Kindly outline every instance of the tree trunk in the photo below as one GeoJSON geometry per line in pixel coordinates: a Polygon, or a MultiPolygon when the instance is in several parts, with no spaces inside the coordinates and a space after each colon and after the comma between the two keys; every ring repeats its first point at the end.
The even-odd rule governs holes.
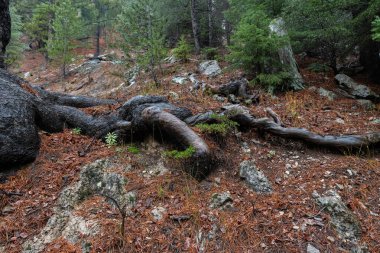
{"type": "Polygon", "coordinates": [[[201,47],[200,44],[200,31],[198,15],[198,0],[191,0],[191,16],[193,35],[194,38],[195,50],[198,55],[200,52],[201,47]]]}
{"type": "Polygon", "coordinates": [[[214,16],[213,9],[213,0],[209,0],[207,1],[208,5],[208,24],[209,42],[209,47],[212,47],[214,43],[213,42],[213,14],[214,16]]]}
{"type": "Polygon", "coordinates": [[[94,58],[98,58],[100,54],[100,45],[101,31],[100,18],[98,18],[98,20],[96,28],[95,46],[95,51],[94,58]]]}
{"type": "Polygon", "coordinates": [[[5,68],[5,58],[6,48],[10,41],[11,35],[11,19],[9,11],[9,0],[0,0],[0,68],[5,68]]]}

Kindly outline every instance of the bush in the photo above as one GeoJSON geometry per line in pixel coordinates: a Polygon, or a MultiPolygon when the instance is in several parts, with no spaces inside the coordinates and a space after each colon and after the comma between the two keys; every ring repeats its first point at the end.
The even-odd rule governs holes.
{"type": "Polygon", "coordinates": [[[320,73],[324,73],[329,71],[330,69],[330,67],[325,64],[317,63],[313,63],[309,65],[307,69],[313,72],[320,73]]]}
{"type": "Polygon", "coordinates": [[[177,60],[185,61],[185,62],[189,60],[190,55],[192,51],[192,49],[190,45],[187,41],[185,37],[186,36],[181,36],[180,40],[178,43],[176,48],[174,50],[173,48],[173,53],[177,60]]]}
{"type": "Polygon", "coordinates": [[[229,48],[231,53],[226,58],[236,67],[240,67],[250,74],[257,74],[256,82],[264,85],[268,90],[272,91],[280,85],[284,84],[291,77],[284,70],[278,57],[278,49],[285,45],[286,39],[285,37],[280,37],[272,33],[271,32],[269,26],[271,21],[270,19],[261,8],[257,7],[247,11],[243,16],[235,32],[232,37],[232,44],[229,48]]]}
{"type": "Polygon", "coordinates": [[[380,17],[377,16],[373,22],[372,23],[372,36],[373,40],[378,41],[380,41],[380,17]]]}
{"type": "Polygon", "coordinates": [[[257,76],[253,81],[254,84],[257,83],[262,85],[266,87],[267,91],[272,94],[273,94],[275,90],[280,88],[282,85],[282,87],[286,87],[288,83],[292,80],[292,77],[289,72],[282,71],[277,73],[269,74],[262,73],[257,75],[257,76]]]}
{"type": "Polygon", "coordinates": [[[215,60],[218,54],[217,48],[206,47],[208,48],[202,48],[202,53],[203,57],[207,60],[215,60]]]}

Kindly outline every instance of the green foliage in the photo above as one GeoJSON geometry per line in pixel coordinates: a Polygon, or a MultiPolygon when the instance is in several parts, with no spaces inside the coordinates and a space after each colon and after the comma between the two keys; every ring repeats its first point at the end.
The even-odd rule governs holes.
{"type": "Polygon", "coordinates": [[[120,15],[118,15],[118,29],[122,37],[122,46],[126,55],[136,55],[138,63],[141,67],[146,68],[151,74],[156,84],[158,84],[157,74],[155,68],[158,67],[161,69],[161,61],[166,55],[166,50],[164,46],[164,21],[159,12],[160,6],[160,2],[152,0],[123,0],[122,10],[120,15]]]}
{"type": "Polygon", "coordinates": [[[74,40],[81,34],[81,29],[83,25],[76,9],[72,1],[73,0],[62,0],[57,3],[54,8],[55,10],[55,17],[53,21],[52,26],[54,33],[52,39],[48,41],[48,51],[50,56],[56,61],[61,64],[64,77],[66,74],[66,68],[67,64],[72,60],[73,55],[71,51],[75,48],[74,40]]]}
{"type": "Polygon", "coordinates": [[[206,47],[208,48],[203,48],[202,50],[202,54],[206,60],[215,60],[218,54],[218,52],[217,48],[216,48],[206,47]]]}
{"type": "Polygon", "coordinates": [[[271,21],[267,14],[258,5],[254,8],[247,11],[243,16],[235,32],[232,37],[232,44],[229,48],[231,53],[226,57],[234,66],[243,68],[247,73],[256,73],[257,75],[255,82],[263,85],[272,91],[289,80],[290,76],[282,67],[278,57],[278,49],[286,43],[286,38],[277,36],[270,31],[269,26],[271,21]]]}
{"type": "Polygon", "coordinates": [[[133,154],[139,154],[141,152],[139,148],[135,146],[128,146],[127,149],[127,151],[133,154]]]}
{"type": "Polygon", "coordinates": [[[186,36],[181,36],[181,38],[178,43],[176,48],[174,50],[173,48],[173,53],[176,59],[178,59],[185,62],[189,60],[190,55],[192,52],[192,48],[190,44],[187,41],[185,37],[186,36]]]}
{"type": "Polygon", "coordinates": [[[81,128],[74,128],[73,130],[72,128],[72,133],[76,135],[80,135],[82,131],[81,128]]]}
{"type": "Polygon", "coordinates": [[[105,138],[105,141],[108,147],[116,146],[117,144],[117,139],[118,137],[116,133],[112,132],[111,132],[107,134],[105,138]]]}
{"type": "Polygon", "coordinates": [[[283,71],[275,73],[259,73],[253,81],[253,84],[260,84],[264,86],[270,94],[272,94],[280,87],[286,87],[286,84],[290,82],[292,79],[292,77],[289,72],[283,71]]]}
{"type": "Polygon", "coordinates": [[[316,0],[308,1],[300,0],[287,1],[284,13],[291,37],[297,50],[308,51],[318,51],[335,71],[336,69],[337,59],[345,54],[353,46],[352,15],[349,8],[352,1],[331,0],[333,1],[316,0]]]}
{"type": "Polygon", "coordinates": [[[182,151],[175,150],[169,151],[167,151],[163,154],[168,157],[180,160],[181,159],[186,159],[190,158],[194,155],[196,151],[194,147],[191,146],[186,149],[182,151]]]}
{"type": "Polygon", "coordinates": [[[376,41],[380,41],[380,17],[377,16],[373,22],[372,23],[372,39],[376,41]]]}
{"type": "Polygon", "coordinates": [[[309,65],[307,69],[313,72],[320,73],[324,73],[329,71],[330,69],[330,67],[325,64],[317,63],[313,63],[309,65]]]}
{"type": "Polygon", "coordinates": [[[22,24],[21,17],[16,11],[15,7],[12,6],[10,9],[10,13],[12,21],[11,34],[11,39],[9,44],[7,47],[7,52],[5,62],[5,64],[10,65],[11,65],[18,61],[21,57],[22,53],[25,48],[25,45],[21,42],[22,30],[22,24]]]}
{"type": "Polygon", "coordinates": [[[205,124],[207,123],[197,124],[196,127],[198,128],[203,132],[209,134],[215,134],[225,136],[232,130],[238,127],[238,123],[229,119],[226,116],[214,114],[210,117],[214,119],[219,122],[217,123],[205,124]]]}
{"type": "Polygon", "coordinates": [[[39,3],[33,10],[33,14],[31,20],[25,26],[25,30],[30,39],[38,43],[39,48],[42,52],[47,53],[46,44],[49,38],[52,28],[52,21],[54,17],[54,5],[49,4],[45,3],[39,3]]]}

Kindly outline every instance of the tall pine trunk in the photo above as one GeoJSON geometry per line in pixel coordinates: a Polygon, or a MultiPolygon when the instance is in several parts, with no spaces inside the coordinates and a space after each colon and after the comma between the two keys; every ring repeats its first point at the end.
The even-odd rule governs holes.
{"type": "Polygon", "coordinates": [[[191,15],[192,27],[194,39],[195,49],[197,54],[201,53],[200,52],[201,47],[200,44],[200,32],[198,16],[198,9],[197,11],[198,4],[198,0],[191,0],[191,15]]]}
{"type": "Polygon", "coordinates": [[[209,47],[212,47],[214,43],[213,42],[213,10],[213,0],[208,0],[208,23],[209,47]]]}

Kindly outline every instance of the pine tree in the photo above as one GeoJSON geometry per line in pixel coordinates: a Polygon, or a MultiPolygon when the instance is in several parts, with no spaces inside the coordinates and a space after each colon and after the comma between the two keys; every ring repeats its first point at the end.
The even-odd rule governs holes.
{"type": "Polygon", "coordinates": [[[21,42],[22,32],[23,27],[22,26],[21,16],[17,14],[16,10],[14,6],[13,5],[10,9],[10,13],[12,21],[11,32],[11,37],[9,45],[7,46],[7,50],[6,55],[5,64],[9,66],[17,62],[21,57],[22,53],[25,48],[25,45],[21,42]]]}
{"type": "Polygon", "coordinates": [[[77,10],[74,6],[72,0],[63,0],[58,2],[55,6],[55,17],[53,21],[52,26],[54,33],[52,39],[48,41],[48,47],[49,55],[57,62],[61,64],[63,76],[66,76],[66,70],[67,64],[71,61],[72,55],[71,51],[75,48],[74,40],[81,34],[81,30],[83,26],[77,10]]]}
{"type": "Polygon", "coordinates": [[[137,54],[137,61],[140,66],[148,69],[157,86],[159,82],[157,75],[156,68],[157,67],[161,68],[161,62],[165,55],[166,51],[164,45],[164,35],[163,31],[164,29],[163,20],[159,12],[161,6],[159,2],[152,0],[135,0],[131,1],[125,1],[122,9],[122,13],[119,16],[119,30],[123,38],[123,43],[122,45],[124,50],[127,55],[131,53],[137,54]]]}
{"type": "Polygon", "coordinates": [[[372,35],[373,40],[378,41],[380,41],[380,17],[376,17],[376,18],[372,23],[372,28],[373,26],[372,30],[373,34],[372,35]]]}

